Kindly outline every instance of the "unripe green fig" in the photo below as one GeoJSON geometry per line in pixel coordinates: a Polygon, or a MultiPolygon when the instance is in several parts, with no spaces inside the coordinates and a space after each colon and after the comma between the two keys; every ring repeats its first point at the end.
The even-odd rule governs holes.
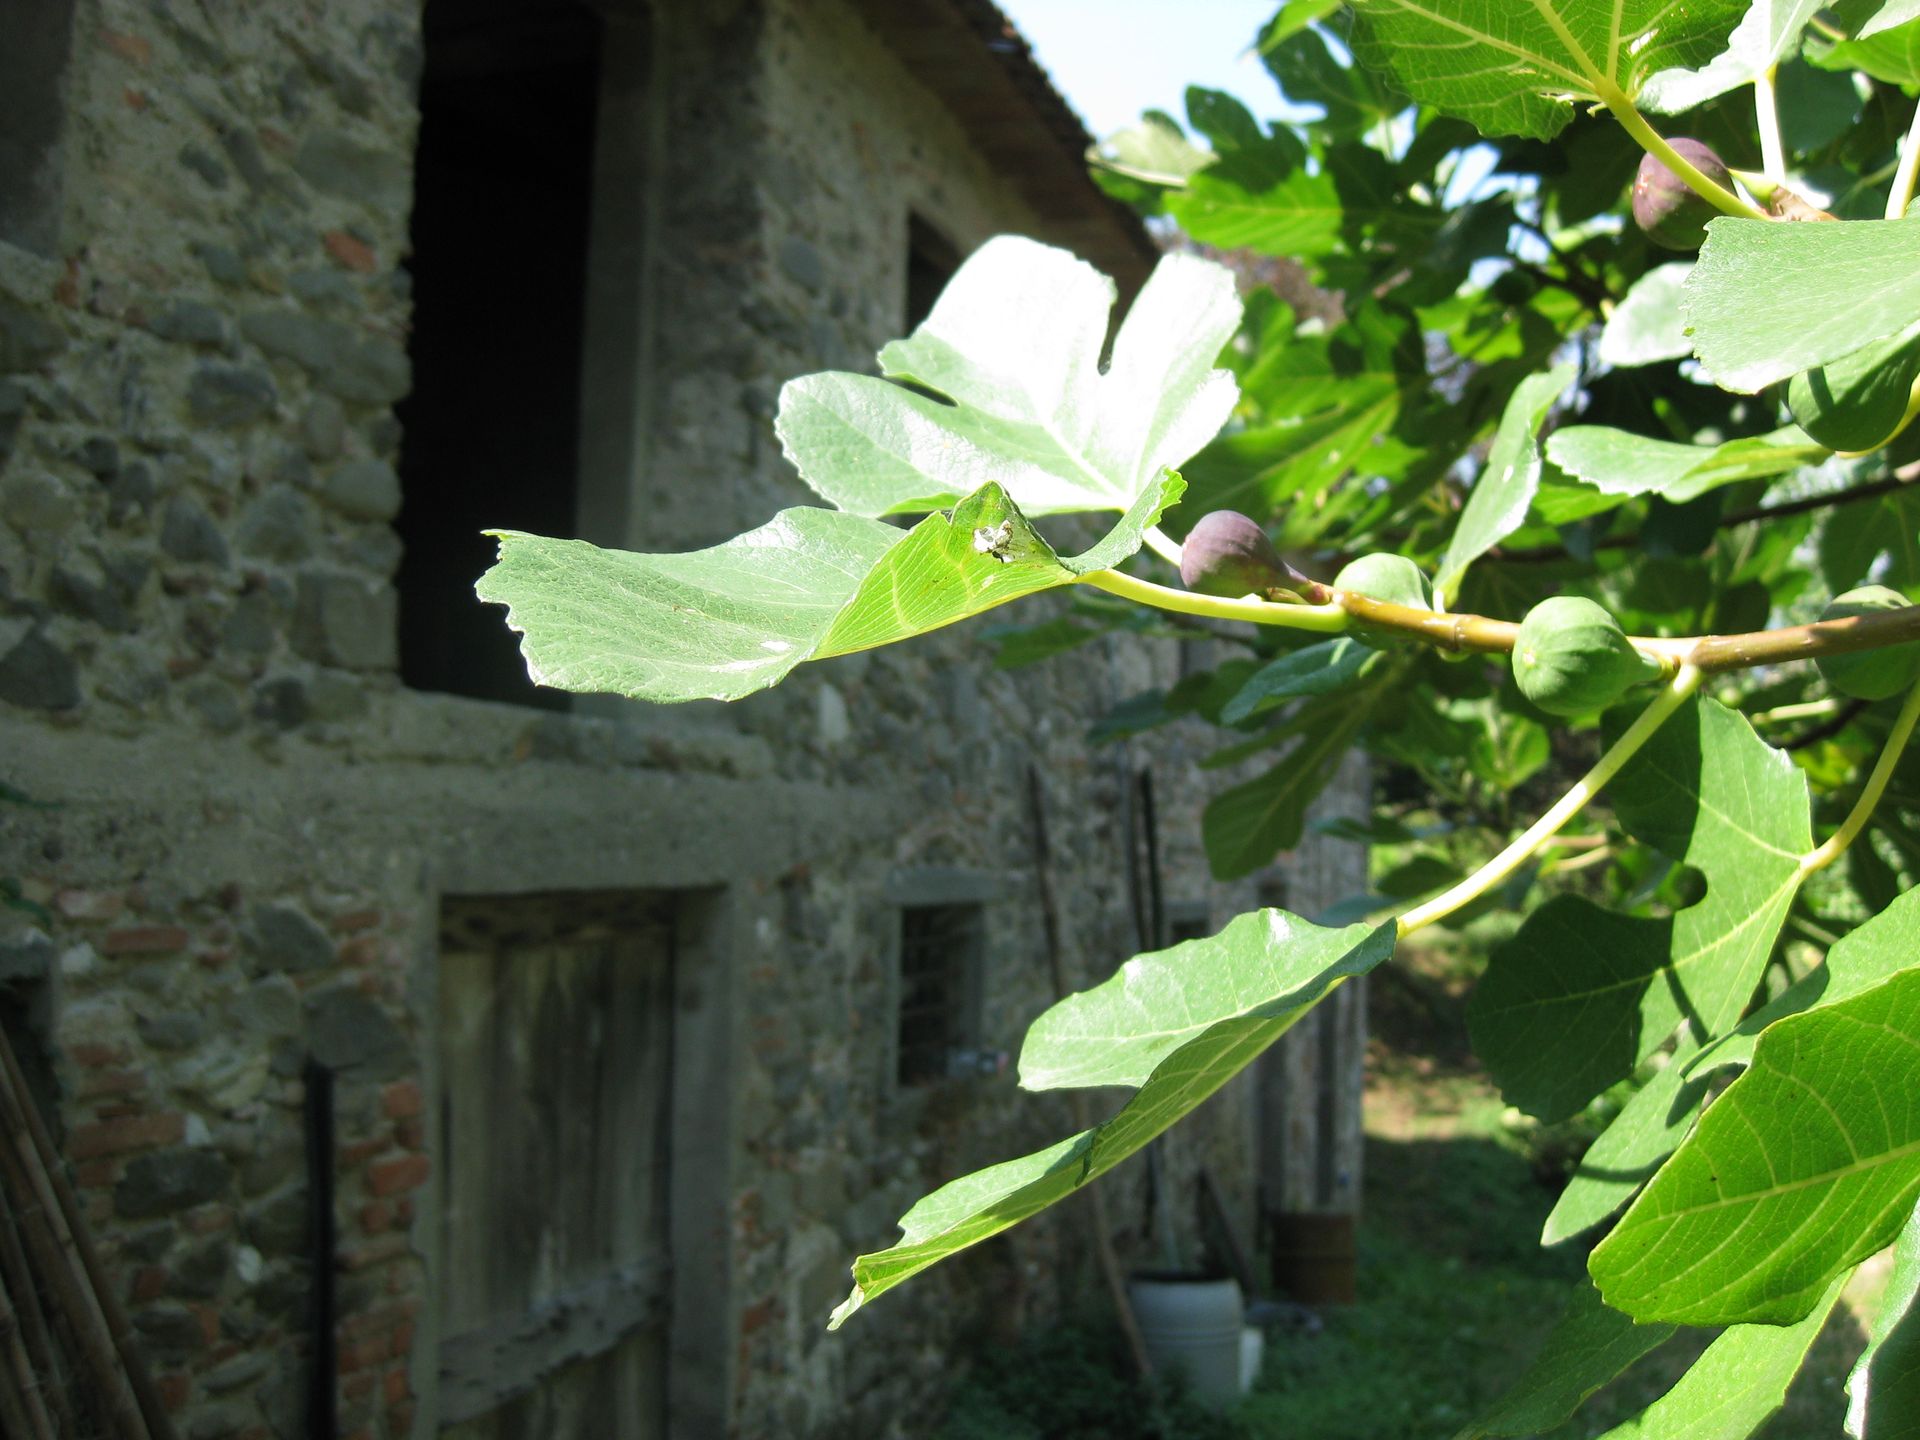
{"type": "MultiPolygon", "coordinates": [[[[1681,251],[1696,251],[1706,239],[1706,223],[1720,212],[1654,155],[1648,154],[1642,158],[1632,189],[1632,211],[1637,226],[1657,245],[1681,251]]],[[[1668,142],[1678,154],[1715,183],[1731,189],[1731,174],[1715,152],[1702,141],[1681,136],[1668,142]]]]}
{"type": "MultiPolygon", "coordinates": [[[[1816,666],[1825,680],[1836,691],[1851,698],[1872,701],[1888,698],[1909,688],[1920,675],[1920,641],[1890,647],[1817,657],[1816,666]]],[[[1906,608],[1911,602],[1899,592],[1882,585],[1871,585],[1844,592],[1828,604],[1820,618],[1825,621],[1906,608]]]]}
{"type": "MultiPolygon", "coordinates": [[[[1427,610],[1432,610],[1433,600],[1430,582],[1415,563],[1403,556],[1385,552],[1364,555],[1350,562],[1339,573],[1334,582],[1334,590],[1362,595],[1376,600],[1427,610]]],[[[1364,622],[1356,619],[1357,638],[1374,645],[1404,643],[1406,638],[1366,626],[1364,622]]]]}
{"type": "Polygon", "coordinates": [[[1180,575],[1188,590],[1232,599],[1252,594],[1268,597],[1272,591],[1294,592],[1299,578],[1285,565],[1264,529],[1247,516],[1229,509],[1207,513],[1194,526],[1181,546],[1180,575]]]}
{"type": "Polygon", "coordinates": [[[1521,691],[1534,706],[1552,715],[1571,716],[1603,709],[1634,685],[1658,679],[1663,672],[1660,663],[1636,651],[1613,616],[1597,603],[1578,596],[1556,596],[1537,604],[1521,621],[1511,658],[1511,668],[1521,691]]]}

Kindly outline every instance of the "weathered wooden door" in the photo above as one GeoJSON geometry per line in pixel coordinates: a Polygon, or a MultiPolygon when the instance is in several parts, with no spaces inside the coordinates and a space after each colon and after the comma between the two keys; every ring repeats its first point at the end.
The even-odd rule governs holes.
{"type": "Polygon", "coordinates": [[[658,1440],[664,1434],[668,1302],[667,1199],[673,969],[669,900],[660,896],[564,893],[530,896],[449,898],[443,906],[440,969],[440,1167],[443,1208],[438,1262],[440,1410],[445,1440],[658,1440]]]}

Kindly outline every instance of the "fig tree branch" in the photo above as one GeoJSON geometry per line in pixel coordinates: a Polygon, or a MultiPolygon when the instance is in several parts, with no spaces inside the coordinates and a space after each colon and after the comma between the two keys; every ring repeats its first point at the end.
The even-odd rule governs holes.
{"type": "MultiPolygon", "coordinates": [[[[1229,599],[1174,589],[1109,570],[1090,573],[1079,582],[1158,608],[1188,614],[1328,633],[1343,633],[1355,623],[1382,635],[1412,639],[1449,652],[1511,653],[1519,628],[1517,623],[1468,613],[1453,614],[1387,602],[1354,592],[1332,591],[1330,603],[1314,605],[1274,603],[1251,596],[1229,599]]],[[[1920,605],[1743,634],[1678,637],[1628,637],[1636,649],[1662,662],[1672,673],[1688,663],[1709,674],[1874,649],[1920,640],[1920,605]]]]}

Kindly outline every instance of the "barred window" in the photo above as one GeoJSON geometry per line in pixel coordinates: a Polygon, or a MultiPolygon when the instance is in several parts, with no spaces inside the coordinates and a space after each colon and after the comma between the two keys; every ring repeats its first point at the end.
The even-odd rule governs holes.
{"type": "Polygon", "coordinates": [[[896,1076],[902,1086],[926,1085],[964,1073],[978,1039],[980,982],[984,951],[984,906],[975,903],[902,906],[900,917],[896,1076]]]}

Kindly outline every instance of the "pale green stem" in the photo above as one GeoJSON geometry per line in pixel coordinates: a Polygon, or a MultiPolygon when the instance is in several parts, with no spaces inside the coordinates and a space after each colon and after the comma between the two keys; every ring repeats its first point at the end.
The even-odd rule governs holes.
{"type": "Polygon", "coordinates": [[[1754,81],[1756,120],[1761,146],[1763,174],[1776,185],[1784,183],[1786,178],[1785,154],[1776,101],[1775,68],[1769,65],[1754,81]]]}
{"type": "Polygon", "coordinates": [[[1920,174],[1920,107],[1917,107],[1914,119],[1904,140],[1885,209],[1885,218],[1892,220],[1903,218],[1915,192],[1916,174],[1920,174]]]}
{"type": "Polygon", "coordinates": [[[1502,883],[1591,801],[1674,712],[1696,691],[1703,677],[1701,670],[1686,663],[1664,689],[1589,771],[1537,821],[1477,871],[1438,896],[1405,913],[1398,922],[1398,933],[1402,938],[1449,915],[1502,883]]]}
{"type": "Polygon", "coordinates": [[[1168,536],[1157,526],[1151,526],[1144,533],[1144,542],[1147,547],[1178,570],[1182,557],[1182,545],[1168,536]]]}
{"type": "Polygon", "coordinates": [[[1688,161],[1654,130],[1623,93],[1610,86],[1600,97],[1608,109],[1644,150],[1654,155],[1687,185],[1725,214],[1751,219],[1768,220],[1775,218],[1713,181],[1688,161]]]}
{"type": "Polygon", "coordinates": [[[1349,628],[1349,616],[1337,603],[1318,606],[1269,602],[1252,596],[1230,599],[1176,589],[1135,578],[1114,570],[1102,570],[1081,576],[1079,581],[1112,594],[1161,609],[1212,618],[1241,621],[1327,633],[1342,633],[1349,628]]]}
{"type": "Polygon", "coordinates": [[[1790,720],[1819,718],[1836,714],[1843,706],[1837,701],[1830,698],[1780,706],[1747,715],[1748,722],[1756,727],[1790,720]]]}
{"type": "Polygon", "coordinates": [[[1920,682],[1916,682],[1904,702],[1881,753],[1856,803],[1838,830],[1823,843],[1800,859],[1800,872],[1804,876],[1831,864],[1864,829],[1886,788],[1920,715],[1920,682]]]}

